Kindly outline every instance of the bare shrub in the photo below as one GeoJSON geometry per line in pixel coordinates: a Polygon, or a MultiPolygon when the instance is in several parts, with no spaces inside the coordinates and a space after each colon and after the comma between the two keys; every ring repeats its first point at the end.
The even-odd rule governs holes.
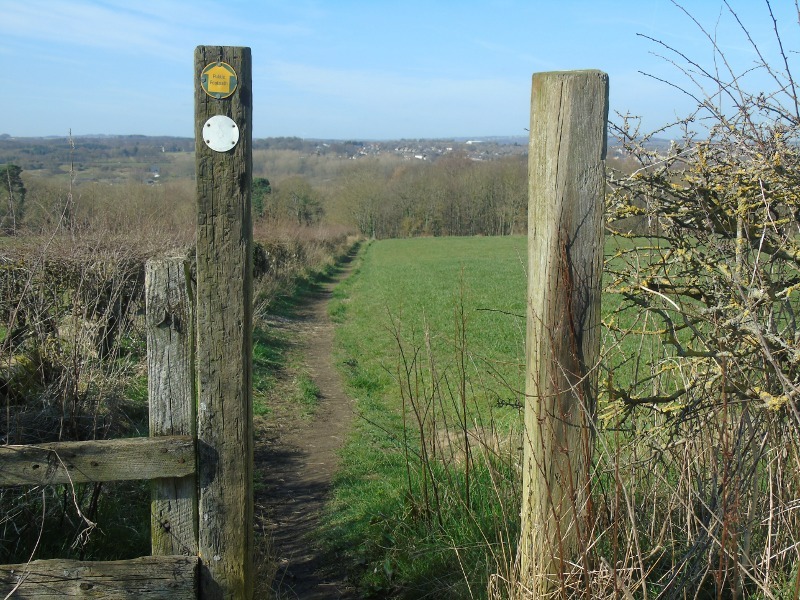
{"type": "Polygon", "coordinates": [[[605,590],[592,595],[738,598],[742,597],[797,598],[800,591],[800,504],[800,419],[796,289],[800,286],[799,188],[800,178],[800,114],[791,56],[786,50],[769,1],[765,3],[765,16],[772,19],[778,60],[770,64],[734,10],[726,2],[725,15],[736,23],[757,59],[747,72],[735,72],[711,31],[694,22],[714,50],[715,66],[708,67],[659,40],[654,41],[684,78],[678,86],[698,102],[696,112],[678,123],[684,136],[665,149],[637,131],[634,120],[625,116],[615,129],[636,169],[610,177],[609,227],[624,236],[608,266],[609,293],[620,305],[606,320],[606,380],[597,463],[595,554],[598,571],[581,575],[584,581],[606,581],[605,590]],[[749,75],[763,71],[774,84],[772,92],[746,89],[749,75]],[[617,224],[633,216],[646,221],[645,238],[635,238],[617,224]]]}
{"type": "MultiPolygon", "coordinates": [[[[142,328],[144,259],[153,249],[132,239],[88,236],[57,235],[46,238],[22,235],[0,253],[0,316],[4,334],[0,347],[0,430],[4,444],[18,444],[68,440],[102,439],[146,432],[146,377],[141,365],[145,352],[144,332],[142,328]]],[[[37,550],[40,557],[69,554],[81,558],[103,552],[140,554],[148,539],[146,521],[137,524],[135,518],[147,504],[148,488],[141,484],[89,484],[1,490],[0,562],[27,560],[37,550]],[[106,534],[92,534],[98,515],[113,513],[116,521],[105,526],[106,534]],[[129,543],[115,550],[107,541],[121,526],[129,543]],[[128,490],[122,493],[123,502],[109,500],[108,490],[128,490]]]]}
{"type": "Polygon", "coordinates": [[[350,228],[333,226],[316,226],[310,227],[284,223],[277,225],[259,220],[254,227],[254,314],[256,318],[265,314],[276,301],[283,297],[292,295],[298,282],[331,267],[349,251],[357,242],[358,238],[352,235],[350,228]]]}
{"type": "Polygon", "coordinates": [[[157,247],[185,247],[193,242],[196,218],[195,191],[191,181],[177,181],[151,185],[130,182],[121,184],[93,183],[72,184],[68,181],[31,179],[27,196],[27,207],[23,224],[28,233],[46,235],[65,226],[67,207],[71,204],[71,228],[84,236],[138,238],[143,245],[157,247]]]}
{"type": "Polygon", "coordinates": [[[138,368],[134,361],[143,351],[141,326],[136,317],[142,312],[143,266],[150,248],[138,246],[129,239],[123,245],[116,239],[75,238],[59,236],[51,239],[27,238],[2,252],[1,295],[0,313],[6,332],[1,348],[5,372],[12,376],[23,364],[26,368],[23,389],[14,391],[18,382],[6,381],[10,392],[5,399],[5,442],[10,443],[64,439],[86,439],[105,437],[103,430],[113,426],[97,427],[106,415],[111,420],[115,383],[126,372],[138,368]],[[36,429],[30,429],[23,424],[29,419],[36,429]]]}

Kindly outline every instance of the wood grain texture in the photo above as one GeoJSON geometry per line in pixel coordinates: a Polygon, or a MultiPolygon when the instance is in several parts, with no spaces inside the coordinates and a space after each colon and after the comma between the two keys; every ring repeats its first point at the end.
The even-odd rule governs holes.
{"type": "Polygon", "coordinates": [[[203,599],[252,598],[253,512],[252,478],[253,474],[252,407],[252,229],[250,204],[252,163],[252,111],[251,56],[249,48],[201,46],[195,50],[195,115],[197,203],[197,353],[198,407],[199,551],[201,558],[200,594],[203,599]],[[238,88],[232,96],[219,101],[206,94],[200,86],[200,72],[214,61],[222,61],[233,67],[238,76],[238,88]],[[204,123],[213,115],[226,115],[237,124],[240,134],[238,145],[226,152],[214,152],[203,142],[202,130],[204,123]]]}
{"type": "MultiPolygon", "coordinates": [[[[189,264],[183,257],[148,260],[145,269],[149,415],[151,436],[186,435],[194,438],[196,430],[196,407],[194,363],[195,329],[194,295],[189,264]]],[[[197,484],[195,476],[179,478],[160,478],[153,481],[151,504],[151,543],[153,555],[197,555],[197,484]]]]}
{"type": "Polygon", "coordinates": [[[199,561],[197,557],[175,556],[159,557],[146,557],[124,561],[92,562],[68,560],[40,560],[25,564],[0,566],[0,597],[16,600],[42,600],[72,598],[118,600],[197,600],[197,571],[199,561]]]}
{"type": "Polygon", "coordinates": [[[17,446],[0,446],[0,486],[61,484],[133,480],[150,480],[161,477],[185,477],[195,472],[195,461],[194,440],[187,436],[171,436],[156,439],[143,438],[74,442],[64,442],[17,446]]]}
{"type": "Polygon", "coordinates": [[[525,585],[535,592],[533,597],[546,597],[559,583],[560,575],[576,557],[587,533],[585,522],[596,396],[596,368],[599,357],[601,280],[603,252],[604,169],[608,104],[608,76],[600,71],[535,73],[532,83],[529,165],[529,270],[526,350],[527,358],[522,527],[521,570],[525,585]]]}

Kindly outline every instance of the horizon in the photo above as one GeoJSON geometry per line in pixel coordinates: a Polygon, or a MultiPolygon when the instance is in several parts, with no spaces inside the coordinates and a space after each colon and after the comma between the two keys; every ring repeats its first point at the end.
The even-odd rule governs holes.
{"type": "MultiPolygon", "coordinates": [[[[534,72],[593,68],[605,71],[610,77],[610,119],[627,112],[641,116],[643,131],[651,131],[690,113],[694,103],[668,82],[688,83],[661,54],[660,40],[713,70],[714,48],[688,16],[669,0],[653,0],[645,5],[629,0],[568,0],[559,4],[518,0],[407,2],[402,8],[379,2],[344,0],[333,7],[318,1],[263,3],[171,0],[132,7],[121,0],[77,0],[67,3],[50,0],[0,0],[6,26],[0,45],[0,58],[26,73],[4,98],[7,118],[0,132],[16,138],[122,135],[193,137],[193,49],[198,45],[250,46],[253,58],[254,138],[287,137],[327,140],[471,139],[527,136],[531,77],[534,72]]],[[[690,14],[713,36],[738,74],[759,59],[737,22],[719,0],[694,1],[690,14]]],[[[768,10],[745,0],[730,1],[768,62],[782,66],[768,10]]],[[[792,22],[791,6],[772,6],[784,39],[792,22]]],[[[771,89],[763,73],[749,74],[750,89],[771,89]]]]}
{"type": "MultiPolygon", "coordinates": [[[[276,136],[272,135],[261,137],[253,137],[254,141],[277,139],[297,139],[305,141],[373,143],[383,143],[401,141],[453,141],[466,143],[471,142],[476,143],[528,139],[528,134],[507,136],[503,135],[471,136],[427,137],[373,138],[344,137],[340,138],[303,137],[290,135],[284,136],[276,136]]],[[[18,136],[0,132],[0,139],[22,140],[84,138],[162,138],[186,140],[194,140],[194,135],[140,134],[132,133],[126,134],[86,133],[80,134],[68,133],[64,135],[18,136]]]]}

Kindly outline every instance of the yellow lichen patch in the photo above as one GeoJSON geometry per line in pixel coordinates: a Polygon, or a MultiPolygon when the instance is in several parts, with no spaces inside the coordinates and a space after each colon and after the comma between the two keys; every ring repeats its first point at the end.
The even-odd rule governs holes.
{"type": "Polygon", "coordinates": [[[759,398],[764,404],[765,407],[772,410],[778,410],[784,406],[789,400],[788,396],[784,394],[778,395],[774,395],[767,391],[759,388],[754,389],[758,394],[759,398]]]}

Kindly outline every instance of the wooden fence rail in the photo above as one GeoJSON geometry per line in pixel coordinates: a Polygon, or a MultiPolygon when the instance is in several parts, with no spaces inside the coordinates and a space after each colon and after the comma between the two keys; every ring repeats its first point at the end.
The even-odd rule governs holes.
{"type": "Polygon", "coordinates": [[[102,598],[106,600],[194,600],[198,598],[197,576],[199,560],[196,556],[151,556],[123,561],[110,561],[96,562],[69,560],[38,560],[25,564],[0,566],[0,596],[5,599],[10,593],[13,600],[44,600],[68,598],[102,598]]]}
{"type": "Polygon", "coordinates": [[[109,440],[49,443],[44,444],[0,446],[0,486],[70,484],[97,482],[148,480],[165,477],[180,478],[196,473],[194,442],[191,436],[168,436],[157,438],[136,438],[109,440]]]}

